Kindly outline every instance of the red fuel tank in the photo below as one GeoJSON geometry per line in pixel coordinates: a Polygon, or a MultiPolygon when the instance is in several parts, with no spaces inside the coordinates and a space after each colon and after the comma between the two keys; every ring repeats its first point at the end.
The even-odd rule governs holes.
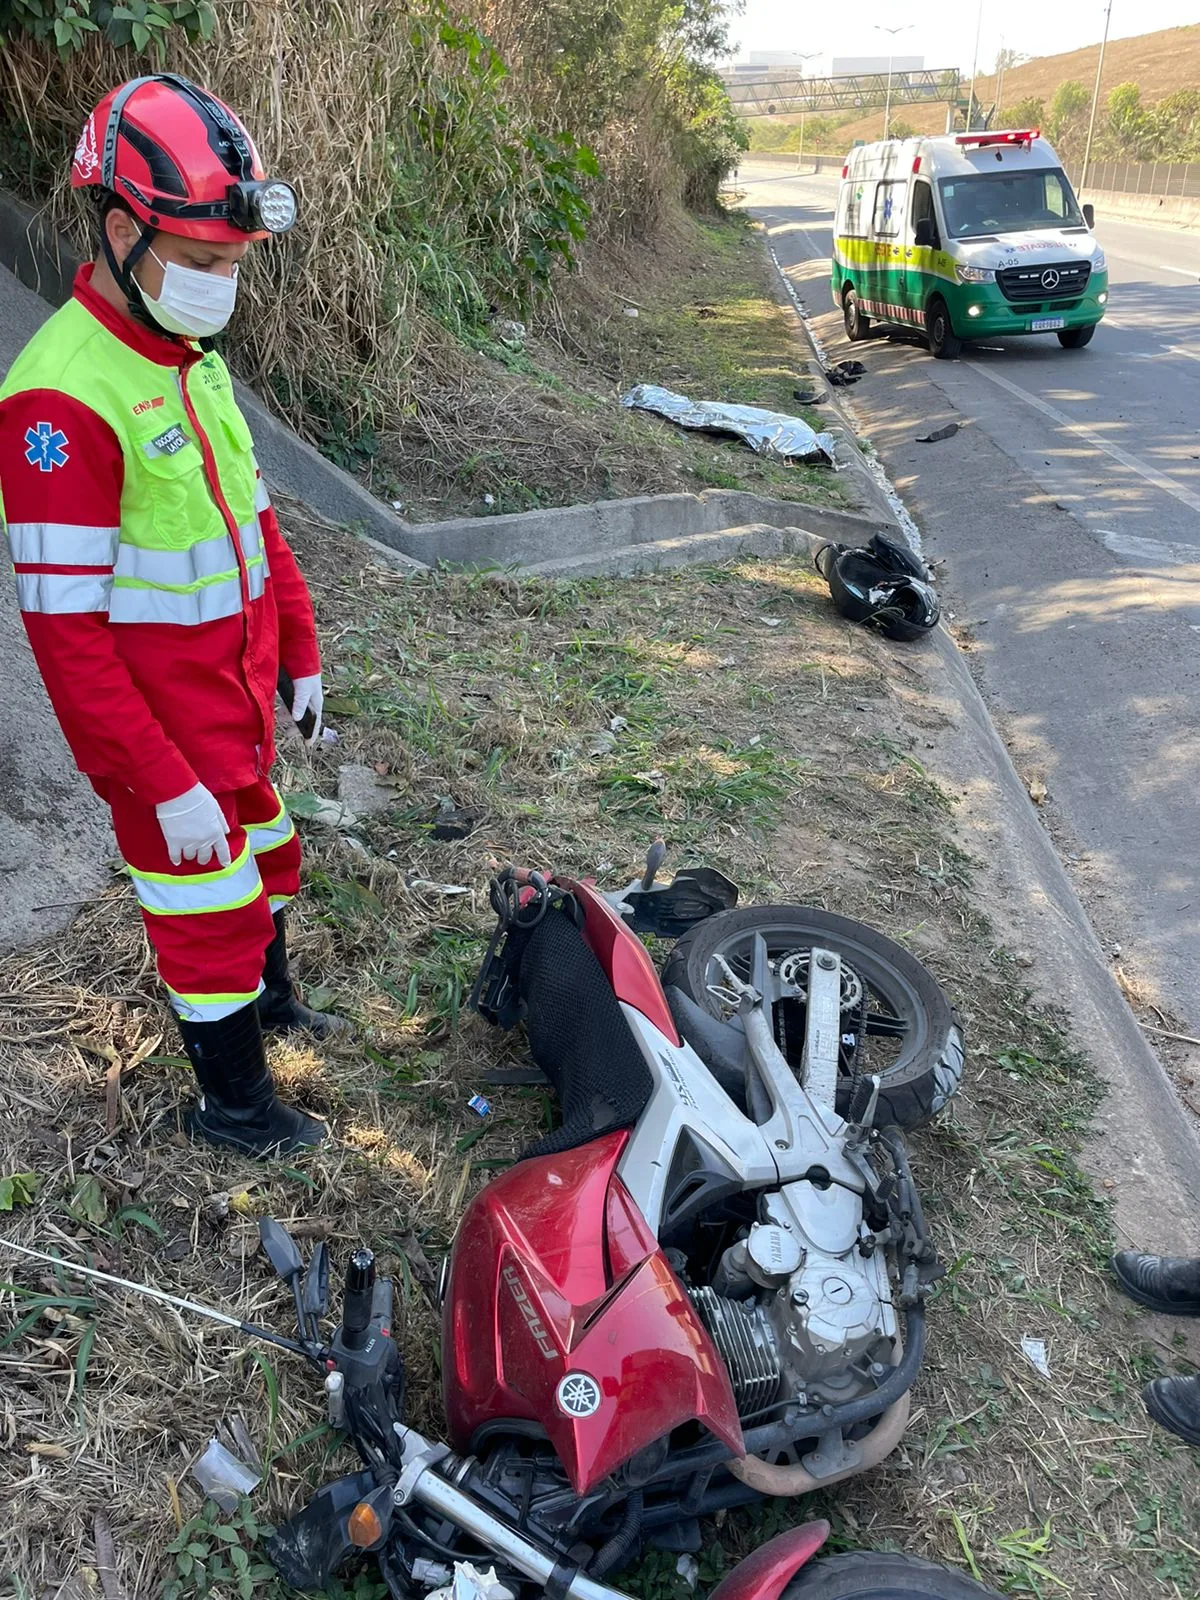
{"type": "Polygon", "coordinates": [[[464,1452],[481,1424],[507,1418],[533,1420],[546,1431],[577,1493],[583,1494],[639,1451],[691,1419],[702,1423],[737,1455],[743,1454],[742,1434],[727,1370],[645,1221],[615,1171],[628,1134],[616,1131],[575,1150],[524,1161],[490,1183],[465,1211],[453,1249],[443,1312],[443,1395],[450,1440],[464,1452]]]}

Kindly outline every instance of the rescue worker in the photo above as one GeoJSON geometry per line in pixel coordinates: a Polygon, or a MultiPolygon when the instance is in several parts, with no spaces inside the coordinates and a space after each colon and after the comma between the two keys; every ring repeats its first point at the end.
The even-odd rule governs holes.
{"type": "Polygon", "coordinates": [[[238,266],[252,242],[289,229],[297,211],[292,188],[267,178],[249,132],[225,105],[182,76],[162,74],[136,79],[107,95],[88,120],[73,159],[72,186],[96,193],[100,235],[96,260],[79,269],[71,299],[32,337],[0,388],[0,487],[21,611],[50,699],[77,763],[106,802],[201,1094],[187,1121],[192,1135],[258,1156],[317,1145],[326,1127],[276,1099],[261,1031],[304,1028],[321,1037],[349,1026],[301,1005],[289,979],[283,909],[299,890],[300,840],[269,775],[274,755],[274,701],[280,664],[294,682],[293,719],[322,714],[321,668],[309,593],[276,520],[223,359],[204,344],[224,328],[235,306],[238,266]]]}

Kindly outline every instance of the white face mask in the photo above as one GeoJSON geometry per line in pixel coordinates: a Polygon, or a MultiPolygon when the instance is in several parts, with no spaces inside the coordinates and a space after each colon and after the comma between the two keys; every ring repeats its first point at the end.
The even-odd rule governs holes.
{"type": "Polygon", "coordinates": [[[141,296],[155,321],[166,331],[194,338],[211,337],[225,328],[235,308],[237,288],[237,268],[228,276],[184,267],[174,262],[163,263],[152,248],[150,253],[163,269],[163,284],[159,297],[152,297],[134,277],[141,296]]]}

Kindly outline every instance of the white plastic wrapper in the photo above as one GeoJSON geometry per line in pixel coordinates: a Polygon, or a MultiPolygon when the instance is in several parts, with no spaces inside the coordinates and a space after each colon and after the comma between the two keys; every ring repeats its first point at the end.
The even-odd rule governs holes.
{"type": "Polygon", "coordinates": [[[515,1600],[513,1592],[498,1580],[494,1567],[490,1567],[482,1572],[468,1562],[455,1562],[453,1578],[449,1585],[435,1591],[426,1600],[515,1600]]]}
{"type": "Polygon", "coordinates": [[[628,408],[652,411],[685,428],[730,433],[741,439],[757,453],[813,464],[835,466],[835,441],[830,434],[816,432],[800,418],[752,406],[690,400],[684,396],[656,385],[640,384],[622,396],[622,404],[628,408]]]}

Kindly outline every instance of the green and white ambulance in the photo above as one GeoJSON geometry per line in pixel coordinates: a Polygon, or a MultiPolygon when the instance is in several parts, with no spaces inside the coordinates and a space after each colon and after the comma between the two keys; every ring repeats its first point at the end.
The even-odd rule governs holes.
{"type": "Polygon", "coordinates": [[[843,168],[834,229],[832,290],[852,342],[867,338],[873,321],[923,328],[934,357],[956,356],[963,340],[1054,332],[1065,349],[1086,346],[1105,311],[1109,286],[1104,253],[1091,231],[1092,207],[1080,207],[1056,153],[1037,130],[1010,130],[884,141],[851,149],[843,168]]]}

